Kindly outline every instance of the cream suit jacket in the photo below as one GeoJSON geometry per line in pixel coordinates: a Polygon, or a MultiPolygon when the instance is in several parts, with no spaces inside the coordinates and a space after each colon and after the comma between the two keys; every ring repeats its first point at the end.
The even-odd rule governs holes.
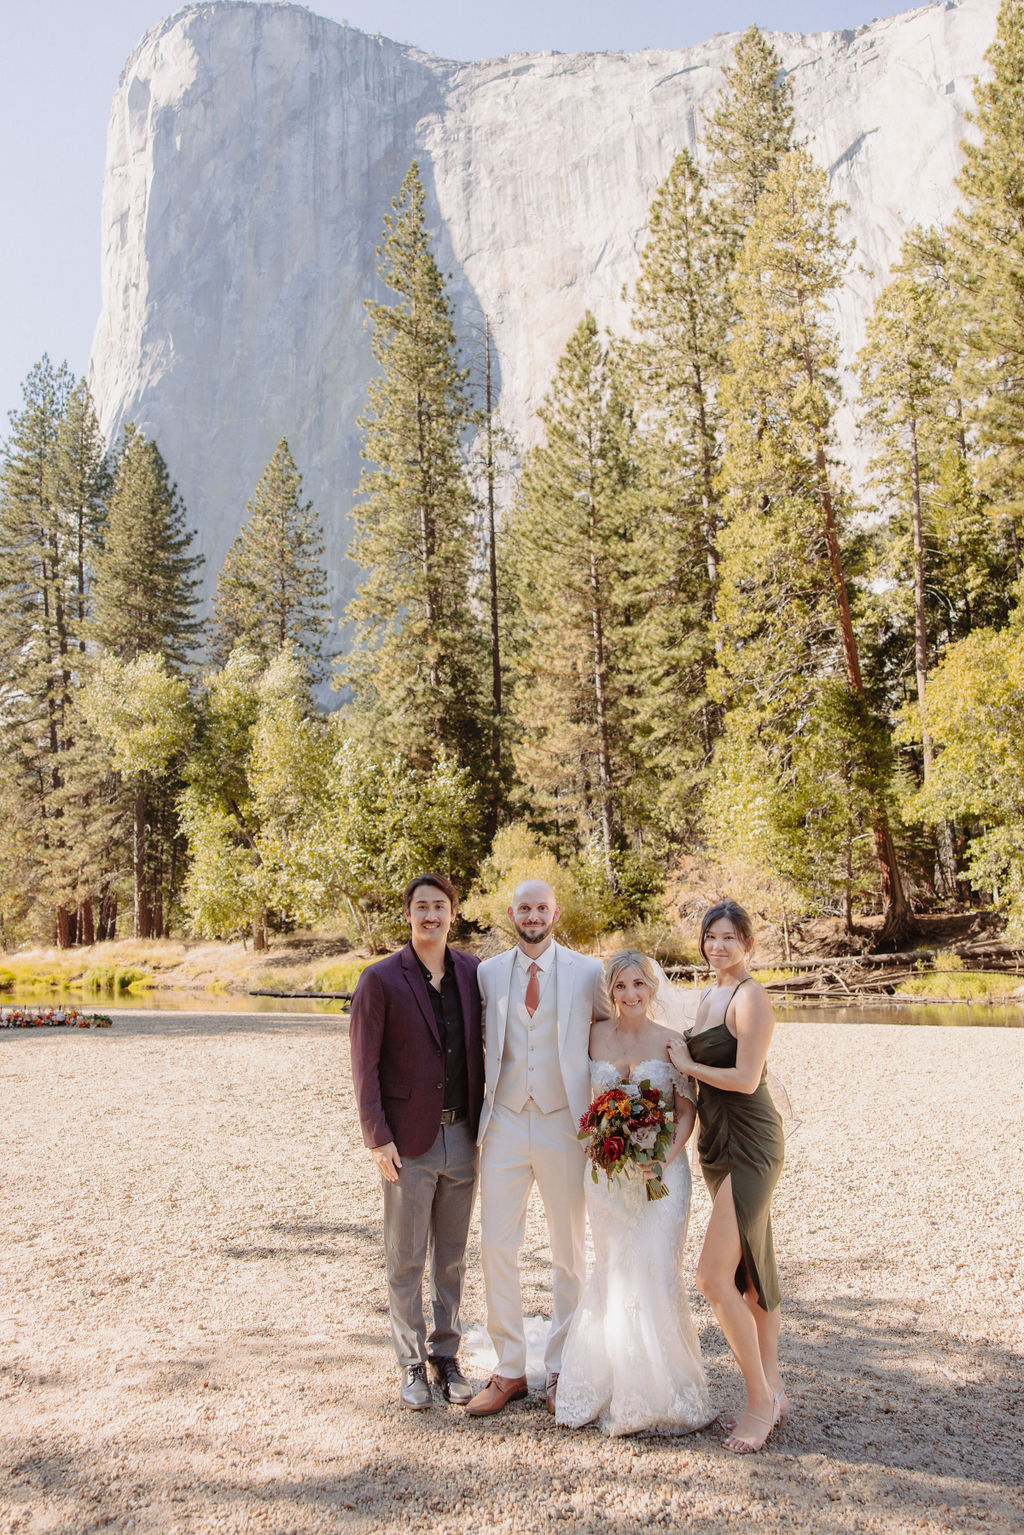
{"type": "MultiPolygon", "coordinates": [[[[577,1123],[591,1102],[589,1062],[589,1038],[592,1021],[610,1019],[611,1013],[600,959],[576,953],[556,942],[554,972],[551,982],[555,987],[559,1063],[570,1110],[577,1123]]],[[[490,1119],[502,1061],[512,978],[518,946],[482,962],[476,973],[484,1010],[485,1092],[478,1137],[482,1145],[490,1119]]]]}

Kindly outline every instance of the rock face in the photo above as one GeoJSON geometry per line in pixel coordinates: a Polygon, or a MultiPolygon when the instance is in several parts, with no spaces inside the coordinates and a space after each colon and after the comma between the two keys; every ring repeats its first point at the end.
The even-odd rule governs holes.
{"type": "MultiPolygon", "coordinates": [[[[619,54],[524,55],[470,64],[445,61],[318,17],[298,5],[218,2],[186,7],[147,34],[126,65],[111,111],[103,205],[103,305],[93,345],[91,381],[105,433],[113,440],[129,419],[157,440],[199,532],[209,590],[264,464],[285,434],[324,522],[335,601],[340,612],[356,573],[344,557],[360,464],[357,420],[373,368],[362,300],[378,291],[375,249],[384,215],[413,156],[419,159],[441,265],[450,273],[460,329],[469,344],[476,320],[490,316],[498,355],[502,410],[524,446],[535,439],[535,414],[569,334],[589,306],[602,324],[623,331],[650,199],[681,147],[698,151],[701,120],[712,108],[736,39],[722,34],[696,49],[619,54]]],[[[852,32],[772,36],[794,85],[798,130],[829,173],[857,250],[838,312],[846,360],[862,340],[865,317],[909,224],[948,218],[972,88],[994,30],[998,0],[946,0],[852,32]]],[[[857,456],[849,410],[841,428],[850,457],[857,456]]]]}

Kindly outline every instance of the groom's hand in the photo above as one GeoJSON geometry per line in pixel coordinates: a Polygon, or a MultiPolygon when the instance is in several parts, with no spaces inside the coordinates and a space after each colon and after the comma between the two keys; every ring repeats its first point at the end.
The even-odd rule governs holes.
{"type": "Polygon", "coordinates": [[[393,1141],[379,1147],[372,1148],[371,1155],[375,1164],[382,1175],[388,1181],[394,1182],[398,1180],[398,1172],[402,1165],[395,1143],[393,1141]]]}

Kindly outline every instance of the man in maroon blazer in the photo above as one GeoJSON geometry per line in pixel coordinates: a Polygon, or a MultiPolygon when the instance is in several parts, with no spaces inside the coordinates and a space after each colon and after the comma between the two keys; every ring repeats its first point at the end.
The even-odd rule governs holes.
{"type": "Polygon", "coordinates": [[[400,1404],[416,1411],[433,1405],[427,1367],[448,1401],[464,1406],[474,1394],[458,1365],[459,1315],[465,1269],[465,1250],[476,1187],[477,1165],[476,1139],[484,1088],[484,1058],[476,957],[448,948],[447,935],[457,910],[458,892],[445,876],[426,873],[409,882],[402,899],[412,935],[406,947],[365,969],[360,978],[351,1004],[350,1035],[353,1082],[365,1142],[382,1177],[385,1252],[393,1342],[402,1376],[400,1404]],[[429,1249],[433,1327],[427,1336],[421,1289],[429,1249]]]}

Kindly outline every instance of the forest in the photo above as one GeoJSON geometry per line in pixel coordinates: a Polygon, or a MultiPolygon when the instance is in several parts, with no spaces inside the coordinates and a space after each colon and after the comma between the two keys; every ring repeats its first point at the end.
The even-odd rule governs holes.
{"type": "Polygon", "coordinates": [[[857,490],[838,453],[835,420],[842,401],[834,302],[856,263],[824,172],[795,134],[791,92],[776,54],[756,27],[741,36],[697,158],[681,151],[652,203],[625,336],[581,314],[547,389],[539,444],[522,455],[497,407],[490,325],[468,353],[432,243],[415,162],[383,217],[379,296],[365,299],[375,370],[362,419],[364,471],[350,508],[360,584],[338,628],[330,614],[320,511],[303,496],[301,469],[283,438],[255,487],[203,618],[195,534],[158,445],[129,424],[117,444],[104,445],[86,383],[44,357],[29,374],[0,462],[0,644],[0,949],[39,941],[67,947],[119,936],[252,936],[330,921],[372,951],[401,934],[398,894],[410,874],[437,867],[459,883],[468,922],[493,927],[517,874],[544,873],[560,890],[566,936],[582,944],[609,930],[651,931],[682,880],[741,899],[784,936],[807,917],[834,917],[848,935],[867,914],[880,947],[905,945],[921,912],[988,905],[1024,933],[1024,621],[1021,555],[1024,461],[1024,3],[1004,0],[959,171],[959,209],[946,228],[911,228],[873,308],[850,399],[869,458],[869,483],[857,490]]]}

